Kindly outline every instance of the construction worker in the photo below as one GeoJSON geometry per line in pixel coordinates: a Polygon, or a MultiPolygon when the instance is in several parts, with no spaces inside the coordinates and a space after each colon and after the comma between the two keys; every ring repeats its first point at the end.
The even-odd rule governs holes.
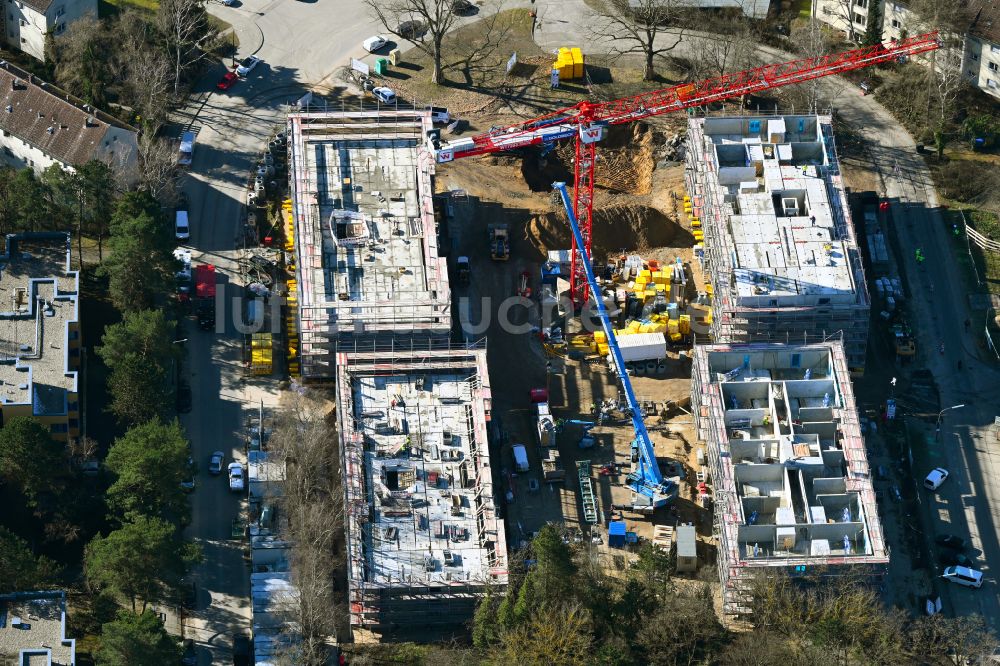
{"type": "Polygon", "coordinates": [[[915,252],[915,256],[916,260],[918,263],[922,263],[925,259],[921,248],[917,248],[915,252]]]}
{"type": "Polygon", "coordinates": [[[960,231],[957,224],[953,224],[953,235],[957,237],[958,236],[960,235],[960,231]]]}

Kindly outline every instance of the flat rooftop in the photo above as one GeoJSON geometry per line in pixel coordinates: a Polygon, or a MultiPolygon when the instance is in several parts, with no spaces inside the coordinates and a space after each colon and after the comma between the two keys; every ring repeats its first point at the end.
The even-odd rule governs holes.
{"type": "Polygon", "coordinates": [[[707,428],[719,445],[714,461],[720,468],[715,477],[716,493],[726,492],[738,502],[722,514],[734,559],[748,565],[770,565],[776,559],[841,558],[840,564],[857,557],[869,562],[888,560],[875,503],[870,474],[842,345],[837,343],[796,347],[781,345],[713,345],[696,347],[695,362],[701,419],[708,418],[707,428]]]}
{"type": "Polygon", "coordinates": [[[866,301],[868,296],[858,293],[856,268],[851,261],[858,253],[841,180],[831,175],[830,162],[834,160],[831,120],[828,116],[777,116],[773,117],[713,117],[689,119],[690,134],[700,145],[692,146],[698,159],[708,163],[703,171],[714,199],[705,205],[723,205],[728,214],[727,238],[714,240],[725,244],[732,259],[734,294],[744,306],[820,305],[866,301]]]}
{"type": "Polygon", "coordinates": [[[445,260],[438,256],[437,237],[432,205],[434,160],[423,148],[425,132],[432,127],[429,112],[370,111],[327,113],[291,114],[288,122],[291,153],[290,171],[296,239],[299,304],[304,357],[311,353],[310,346],[341,336],[392,335],[411,333],[447,333],[450,328],[450,295],[445,260]]]}
{"type": "Polygon", "coordinates": [[[345,459],[345,480],[349,504],[348,535],[351,586],[362,589],[423,587],[445,590],[451,586],[505,583],[507,572],[505,531],[495,507],[487,435],[491,404],[485,349],[391,355],[383,353],[338,354],[338,416],[345,459]]]}
{"type": "Polygon", "coordinates": [[[75,640],[65,638],[65,596],[63,592],[51,592],[28,592],[0,595],[0,663],[20,666],[53,665],[70,666],[75,664],[75,640]]]}
{"type": "Polygon", "coordinates": [[[69,269],[69,234],[53,233],[48,234],[26,234],[7,236],[6,254],[0,255],[0,383],[0,398],[4,405],[31,404],[34,415],[65,415],[67,411],[67,394],[77,392],[77,372],[69,370],[69,324],[78,321],[78,273],[69,269]]]}

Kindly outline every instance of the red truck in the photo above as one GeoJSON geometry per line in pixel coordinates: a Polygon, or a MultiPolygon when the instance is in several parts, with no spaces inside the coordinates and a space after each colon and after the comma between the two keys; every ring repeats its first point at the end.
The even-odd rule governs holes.
{"type": "Polygon", "coordinates": [[[211,330],[215,322],[216,271],[215,265],[205,264],[194,267],[195,285],[195,302],[196,314],[199,326],[203,330],[211,330]]]}

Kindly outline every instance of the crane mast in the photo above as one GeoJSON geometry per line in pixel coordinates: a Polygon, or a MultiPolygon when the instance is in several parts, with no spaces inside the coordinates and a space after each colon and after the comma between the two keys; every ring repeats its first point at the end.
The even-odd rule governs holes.
{"type": "Polygon", "coordinates": [[[940,48],[937,31],[894,42],[887,46],[881,44],[849,51],[763,66],[696,82],[686,83],[607,102],[584,101],[532,120],[501,128],[496,128],[487,133],[444,143],[436,142],[430,146],[436,161],[442,163],[461,158],[507,151],[571,138],[575,139],[575,168],[573,206],[580,234],[574,234],[570,289],[574,305],[581,308],[586,300],[588,288],[584,259],[591,259],[596,144],[603,138],[606,127],[639,121],[651,117],[845,72],[903,59],[940,48]]]}

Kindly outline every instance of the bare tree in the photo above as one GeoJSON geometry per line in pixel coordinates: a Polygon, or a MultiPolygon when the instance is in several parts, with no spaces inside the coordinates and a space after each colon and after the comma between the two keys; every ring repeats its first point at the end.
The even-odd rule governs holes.
{"type": "MultiPolygon", "coordinates": [[[[810,58],[820,56],[828,52],[829,46],[825,40],[821,23],[815,19],[809,19],[808,23],[795,27],[790,36],[791,41],[799,46],[799,50],[803,57],[810,58]]],[[[803,106],[814,111],[818,108],[821,79],[814,79],[782,90],[784,95],[790,101],[792,106],[798,108],[803,106]]]]}
{"type": "Polygon", "coordinates": [[[714,33],[713,37],[698,39],[695,44],[693,59],[694,76],[698,78],[716,77],[752,67],[758,59],[756,54],[759,37],[754,23],[737,14],[725,14],[706,26],[705,30],[714,33]]]}
{"type": "Polygon", "coordinates": [[[396,36],[412,43],[433,60],[431,83],[441,83],[443,78],[442,55],[442,44],[446,34],[450,31],[458,17],[453,0],[364,0],[372,14],[387,31],[396,36]]]}
{"type": "Polygon", "coordinates": [[[309,666],[321,666],[327,662],[329,640],[346,617],[344,605],[337,599],[333,578],[343,565],[343,551],[337,547],[343,542],[344,510],[335,427],[327,416],[328,404],[307,395],[293,399],[291,407],[282,413],[270,441],[270,448],[275,458],[285,462],[286,474],[281,496],[276,499],[284,518],[281,522],[283,535],[293,544],[290,567],[297,594],[289,614],[290,625],[295,633],[294,656],[294,663],[309,666]]]}
{"type": "Polygon", "coordinates": [[[934,130],[935,144],[938,154],[938,159],[942,157],[948,132],[952,129],[957,112],[956,104],[963,92],[967,90],[968,84],[961,69],[962,63],[962,56],[960,51],[952,45],[946,45],[936,57],[936,64],[928,69],[934,87],[933,92],[936,99],[936,114],[934,130]]]}
{"type": "Polygon", "coordinates": [[[174,61],[174,78],[173,93],[176,97],[179,93],[181,76],[184,69],[202,57],[198,44],[208,31],[207,15],[204,5],[204,0],[161,0],[156,17],[158,26],[167,43],[167,47],[174,61]]]}
{"type": "Polygon", "coordinates": [[[613,55],[639,54],[644,57],[643,80],[649,81],[655,78],[655,60],[674,49],[682,40],[684,31],[683,20],[689,11],[690,3],[685,0],[599,0],[594,25],[591,30],[594,36],[607,42],[613,55]]]}
{"type": "Polygon", "coordinates": [[[854,7],[856,0],[826,0],[825,7],[830,7],[830,13],[837,18],[842,25],[837,27],[845,29],[851,42],[858,42],[858,34],[855,28],[853,17],[855,12],[854,7]]]}
{"type": "Polygon", "coordinates": [[[154,25],[136,10],[125,8],[117,15],[109,29],[114,33],[116,40],[115,56],[111,64],[115,80],[120,82],[123,102],[131,107],[138,116],[145,131],[154,135],[165,119],[168,106],[171,100],[171,93],[175,72],[169,61],[163,57],[161,39],[154,25]]]}
{"type": "MultiPolygon", "coordinates": [[[[171,204],[175,202],[177,185],[175,180],[176,154],[174,145],[164,139],[158,138],[149,133],[141,133],[138,142],[137,179],[139,189],[147,191],[162,204],[171,204]]],[[[111,164],[119,180],[122,189],[126,189],[133,175],[126,172],[126,166],[119,164],[111,164]]]]}

